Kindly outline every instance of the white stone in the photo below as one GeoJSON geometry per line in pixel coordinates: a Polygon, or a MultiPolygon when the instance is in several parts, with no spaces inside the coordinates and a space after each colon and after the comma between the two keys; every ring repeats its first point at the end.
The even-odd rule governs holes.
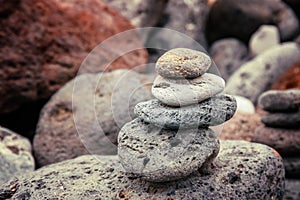
{"type": "Polygon", "coordinates": [[[279,30],[278,30],[276,26],[270,25],[262,25],[251,37],[249,42],[249,46],[250,50],[252,56],[255,56],[274,46],[278,45],[280,42],[279,30]]]}
{"type": "Polygon", "coordinates": [[[152,88],[152,94],[158,99],[164,103],[171,106],[184,106],[194,104],[202,101],[216,95],[216,94],[220,93],[224,90],[225,86],[225,81],[220,77],[216,75],[208,73],[201,76],[194,79],[168,79],[161,76],[157,76],[157,77],[154,81],[152,88]]]}
{"type": "Polygon", "coordinates": [[[237,104],[237,110],[236,112],[242,113],[246,113],[251,114],[255,113],[255,108],[253,103],[247,98],[240,96],[234,96],[236,100],[237,104]]]}

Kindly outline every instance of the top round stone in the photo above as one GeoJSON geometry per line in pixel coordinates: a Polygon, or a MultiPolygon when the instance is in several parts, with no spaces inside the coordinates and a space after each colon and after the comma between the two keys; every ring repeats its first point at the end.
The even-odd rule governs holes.
{"type": "Polygon", "coordinates": [[[204,74],[210,67],[212,62],[209,56],[202,52],[185,48],[177,48],[169,51],[163,54],[158,60],[156,64],[156,69],[157,73],[163,77],[168,78],[196,78],[204,74]]]}

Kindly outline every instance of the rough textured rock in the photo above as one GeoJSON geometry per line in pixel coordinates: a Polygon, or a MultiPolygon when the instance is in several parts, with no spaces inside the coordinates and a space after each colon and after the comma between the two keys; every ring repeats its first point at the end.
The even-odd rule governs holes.
{"type": "Polygon", "coordinates": [[[286,200],[296,200],[300,199],[300,192],[299,190],[300,186],[300,181],[298,180],[289,179],[285,180],[285,193],[283,199],[286,200]]]}
{"type": "Polygon", "coordinates": [[[255,103],[260,95],[266,90],[270,87],[275,80],[295,63],[299,60],[300,56],[300,47],[295,43],[284,43],[283,44],[266,51],[252,60],[242,65],[230,78],[227,82],[225,90],[226,93],[230,94],[243,96],[248,98],[255,103]]]}
{"type": "Polygon", "coordinates": [[[262,126],[261,126],[257,128],[253,137],[253,141],[256,142],[260,143],[265,144],[275,149],[282,155],[290,156],[295,155],[299,155],[300,149],[300,140],[299,133],[300,135],[300,130],[294,129],[285,129],[273,128],[262,126]]]}
{"type": "Polygon", "coordinates": [[[12,177],[15,176],[21,175],[25,173],[33,171],[35,167],[34,159],[31,153],[31,145],[28,139],[25,138],[7,129],[0,126],[0,164],[1,162],[0,169],[0,185],[4,183],[12,177]]]}
{"type": "Polygon", "coordinates": [[[270,88],[276,90],[284,90],[293,88],[297,88],[300,89],[300,62],[297,62],[297,63],[293,65],[287,70],[276,80],[274,82],[270,88]]]}
{"type": "Polygon", "coordinates": [[[136,119],[123,126],[119,133],[118,142],[118,154],[120,161],[126,172],[131,174],[133,176],[140,177],[148,181],[155,182],[159,182],[172,181],[187,177],[187,176],[196,171],[202,166],[211,162],[217,155],[219,151],[219,141],[216,134],[211,129],[205,128],[181,130],[171,130],[163,129],[147,123],[142,122],[138,119],[136,119]]]}
{"type": "MultiPolygon", "coordinates": [[[[100,0],[89,0],[85,1],[75,0],[38,0],[18,1],[14,0],[1,3],[6,11],[0,15],[1,18],[0,23],[0,41],[1,45],[0,50],[0,94],[2,97],[0,101],[0,114],[10,112],[18,108],[21,104],[42,99],[48,98],[68,81],[74,77],[83,60],[94,47],[107,38],[117,33],[133,28],[129,21],[123,17],[116,11],[112,9],[100,0]]],[[[147,53],[145,49],[141,49],[125,55],[114,62],[108,70],[119,68],[130,68],[147,62],[147,53]]],[[[143,47],[137,36],[132,36],[131,42],[125,41],[119,43],[117,48],[109,49],[109,52],[98,52],[102,58],[102,63],[95,68],[84,71],[95,72],[104,70],[110,57],[118,53],[117,49],[123,48],[131,44],[141,47],[143,47]]]]}
{"type": "Polygon", "coordinates": [[[300,128],[300,110],[296,112],[277,113],[270,113],[263,116],[262,116],[261,120],[266,126],[273,127],[290,128],[300,128]]]}
{"type": "Polygon", "coordinates": [[[174,129],[183,128],[181,129],[200,127],[205,127],[217,125],[221,124],[228,120],[232,117],[236,110],[236,103],[235,99],[231,96],[227,95],[220,95],[213,97],[196,104],[190,106],[180,107],[170,107],[162,103],[158,100],[154,99],[144,102],[142,102],[136,105],[134,111],[138,118],[144,121],[155,125],[161,127],[170,129],[174,129]]]}
{"type": "MultiPolygon", "coordinates": [[[[300,179],[300,157],[285,157],[283,158],[283,162],[284,164],[286,177],[291,178],[300,179]]],[[[298,154],[299,156],[299,152],[300,152],[299,150],[298,154]]]]}
{"type": "Polygon", "coordinates": [[[223,78],[226,80],[244,63],[248,60],[248,54],[247,47],[240,41],[234,38],[226,38],[224,39],[218,40],[212,44],[211,48],[210,49],[210,56],[211,54],[213,60],[216,64],[223,78]]]}
{"type": "Polygon", "coordinates": [[[263,125],[260,120],[260,115],[256,114],[258,113],[253,114],[249,114],[241,113],[237,112],[232,118],[223,124],[222,131],[220,135],[219,134],[220,139],[239,140],[241,140],[252,141],[255,130],[258,126],[263,125]]]}
{"type": "Polygon", "coordinates": [[[212,62],[210,57],[203,52],[197,51],[191,49],[183,48],[177,48],[168,51],[161,56],[157,61],[155,66],[157,73],[163,77],[168,78],[196,78],[204,74],[210,67],[212,62]]]}
{"type": "Polygon", "coordinates": [[[183,106],[195,104],[216,95],[220,93],[224,90],[225,86],[225,81],[220,77],[216,75],[208,73],[206,73],[201,76],[197,78],[191,79],[172,79],[164,78],[160,76],[157,76],[153,83],[152,88],[152,94],[158,99],[162,102],[168,105],[173,106],[183,106]]]}
{"type": "Polygon", "coordinates": [[[157,25],[157,24],[162,16],[168,2],[168,0],[134,0],[129,3],[123,0],[103,0],[106,2],[111,6],[121,12],[121,14],[130,19],[131,23],[136,26],[139,27],[148,27],[157,25]]]}
{"type": "Polygon", "coordinates": [[[300,106],[300,89],[291,89],[289,90],[282,91],[276,90],[271,90],[264,93],[259,97],[258,102],[258,106],[267,111],[275,112],[278,111],[286,111],[299,110],[300,106]]]}
{"type": "Polygon", "coordinates": [[[217,199],[281,199],[284,191],[284,172],[282,160],[274,150],[264,145],[250,143],[242,141],[225,141],[221,143],[221,152],[212,165],[212,169],[205,172],[197,172],[187,179],[159,184],[155,184],[143,181],[137,178],[127,177],[124,173],[122,168],[116,156],[84,156],[45,167],[17,179],[13,179],[2,186],[0,190],[0,196],[4,199],[9,198],[13,200],[25,198],[38,199],[48,198],[77,199],[119,199],[123,198],[132,199],[153,199],[157,198],[162,199],[206,199],[210,200],[217,199]]]}
{"type": "Polygon", "coordinates": [[[279,44],[280,43],[280,39],[279,32],[276,26],[270,25],[263,25],[258,28],[258,29],[251,37],[249,43],[250,53],[251,51],[252,56],[254,56],[258,55],[263,52],[279,44]]]}
{"type": "Polygon", "coordinates": [[[235,112],[244,113],[248,113],[250,114],[255,113],[255,108],[253,104],[250,100],[246,98],[241,96],[236,96],[236,95],[234,96],[237,102],[237,111],[235,112]]]}
{"type": "Polygon", "coordinates": [[[279,30],[281,39],[284,40],[290,39],[296,35],[299,29],[299,22],[293,11],[286,5],[282,1],[264,0],[238,1],[240,0],[224,0],[215,2],[212,7],[207,18],[206,31],[206,36],[209,42],[211,43],[219,39],[227,37],[235,37],[247,43],[251,35],[263,24],[273,24],[277,26],[279,30]]]}
{"type": "Polygon", "coordinates": [[[84,74],[69,82],[54,95],[52,97],[42,110],[34,140],[34,149],[36,158],[39,165],[45,165],[72,158],[88,153],[101,154],[116,154],[117,147],[110,142],[116,144],[118,131],[126,123],[132,120],[133,112],[133,107],[139,102],[153,98],[150,91],[151,86],[147,85],[152,82],[153,78],[149,76],[143,75],[127,70],[116,70],[112,72],[100,74],[84,74]]]}

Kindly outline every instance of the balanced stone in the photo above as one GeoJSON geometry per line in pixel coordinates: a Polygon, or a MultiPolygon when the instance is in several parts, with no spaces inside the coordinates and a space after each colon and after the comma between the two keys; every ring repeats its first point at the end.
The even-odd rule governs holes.
{"type": "Polygon", "coordinates": [[[187,129],[185,128],[205,127],[217,125],[221,124],[230,119],[234,114],[236,110],[237,106],[235,98],[231,96],[227,95],[217,95],[217,96],[207,99],[197,104],[192,105],[183,107],[170,107],[164,104],[158,100],[154,99],[144,102],[138,103],[135,107],[134,111],[137,116],[142,120],[160,127],[172,129],[176,129],[180,128],[187,129]]]}
{"type": "Polygon", "coordinates": [[[292,128],[299,128],[300,126],[300,111],[296,111],[298,112],[277,113],[271,113],[266,115],[261,118],[261,121],[267,126],[273,127],[292,128]]]}
{"type": "Polygon", "coordinates": [[[282,91],[278,90],[271,90],[264,93],[259,97],[258,101],[258,105],[263,109],[267,111],[275,112],[279,111],[298,110],[299,110],[300,106],[300,90],[298,89],[291,89],[289,90],[282,91]]]}
{"type": "Polygon", "coordinates": [[[202,52],[184,48],[177,48],[169,51],[165,53],[157,60],[156,67],[156,71],[162,76],[166,78],[195,78],[200,76],[204,74],[210,67],[212,62],[209,56],[202,52]]]}
{"type": "Polygon", "coordinates": [[[140,177],[148,181],[155,182],[160,182],[176,180],[187,176],[196,171],[205,163],[210,163],[214,157],[216,157],[219,151],[219,142],[215,133],[210,129],[206,128],[183,130],[172,130],[162,129],[156,126],[142,122],[138,119],[135,119],[124,126],[119,133],[118,142],[118,154],[121,162],[126,172],[135,176],[140,177]]]}
{"type": "Polygon", "coordinates": [[[194,79],[171,79],[165,78],[161,76],[157,76],[152,86],[152,94],[158,99],[164,103],[171,106],[184,106],[188,105],[195,104],[213,96],[223,91],[225,87],[225,81],[220,77],[216,75],[208,73],[201,76],[194,79]]]}

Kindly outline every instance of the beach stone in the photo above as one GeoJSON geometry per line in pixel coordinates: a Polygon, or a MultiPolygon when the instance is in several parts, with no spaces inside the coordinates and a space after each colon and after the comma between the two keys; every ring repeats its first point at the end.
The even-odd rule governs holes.
{"type": "Polygon", "coordinates": [[[204,172],[196,172],[188,178],[172,182],[158,183],[152,183],[144,181],[138,178],[131,177],[126,175],[119,161],[117,156],[98,156],[88,155],[47,166],[9,181],[0,187],[0,197],[3,199],[53,199],[57,198],[66,199],[153,199],[206,199],[210,200],[221,199],[281,199],[284,192],[284,170],[281,157],[278,156],[273,149],[264,145],[240,141],[221,141],[221,149],[219,155],[211,165],[211,169],[204,172]]]}
{"type": "Polygon", "coordinates": [[[283,200],[299,200],[300,198],[300,189],[299,191],[300,185],[300,180],[292,179],[286,179],[285,182],[285,191],[284,195],[283,200]]]}
{"type": "Polygon", "coordinates": [[[263,126],[259,126],[255,131],[253,138],[253,142],[257,142],[260,143],[265,144],[277,150],[281,155],[286,156],[299,155],[300,149],[300,136],[299,138],[300,130],[298,129],[286,129],[274,128],[263,126]]]}
{"type": "Polygon", "coordinates": [[[219,95],[203,101],[197,104],[192,105],[183,107],[170,107],[164,104],[158,100],[154,99],[144,102],[138,103],[135,107],[134,111],[138,118],[144,121],[155,125],[164,128],[173,129],[184,128],[182,129],[197,127],[205,127],[217,125],[221,124],[230,119],[234,114],[236,110],[236,103],[235,99],[231,96],[227,95],[219,95]]]}
{"type": "Polygon", "coordinates": [[[276,0],[277,1],[269,0],[252,0],[247,2],[238,0],[218,0],[212,5],[207,18],[206,27],[206,38],[210,44],[216,40],[228,37],[234,37],[242,41],[247,44],[251,36],[261,25],[270,24],[277,26],[279,30],[281,40],[286,41],[291,39],[296,36],[299,29],[299,21],[293,10],[282,1],[276,0]]]}
{"type": "Polygon", "coordinates": [[[270,113],[263,116],[262,116],[261,120],[266,126],[273,127],[290,128],[299,128],[300,126],[300,110],[296,112],[277,113],[270,113]]]}
{"type": "MultiPolygon", "coordinates": [[[[283,160],[284,165],[285,169],[285,176],[288,178],[300,179],[300,157],[288,157],[284,157],[283,160]]],[[[299,156],[299,152],[300,152],[299,150],[298,155],[299,156]]]]}
{"type": "MultiPolygon", "coordinates": [[[[0,3],[4,10],[1,15],[0,26],[0,44],[0,78],[1,82],[0,87],[0,114],[7,114],[16,110],[25,104],[47,99],[71,79],[75,77],[83,61],[96,46],[110,37],[118,33],[134,28],[129,21],[118,12],[100,0],[87,0],[84,2],[80,0],[31,0],[21,1],[14,0],[12,1],[1,1],[0,3]]],[[[95,65],[85,65],[80,69],[81,73],[96,73],[104,70],[109,71],[121,68],[143,70],[135,67],[147,63],[148,59],[148,54],[141,41],[138,35],[131,34],[130,39],[126,40],[118,41],[117,48],[106,49],[104,48],[97,52],[99,62],[95,65]],[[111,58],[122,50],[128,48],[128,46],[134,46],[136,50],[122,56],[112,62],[111,58]]]]}
{"type": "Polygon", "coordinates": [[[157,73],[163,77],[168,78],[196,78],[204,74],[210,67],[212,62],[209,56],[202,52],[190,49],[184,48],[176,48],[171,50],[170,50],[165,53],[157,60],[156,65],[156,69],[157,73]]]}
{"type": "Polygon", "coordinates": [[[252,102],[248,99],[242,96],[235,95],[234,98],[236,99],[237,105],[237,111],[235,112],[244,113],[248,113],[250,114],[255,113],[255,107],[252,102]]]}
{"type": "Polygon", "coordinates": [[[247,113],[236,112],[231,119],[219,126],[223,126],[221,132],[221,134],[219,134],[219,138],[225,140],[239,140],[252,141],[254,135],[255,129],[259,126],[263,125],[261,121],[260,120],[261,118],[259,114],[255,113],[251,114],[247,113]]]}
{"type": "Polygon", "coordinates": [[[138,118],[122,126],[124,127],[119,131],[118,144],[118,154],[120,161],[126,172],[131,174],[133,176],[140,177],[148,181],[157,182],[174,181],[186,177],[197,170],[202,166],[211,162],[217,155],[219,151],[219,142],[215,133],[211,129],[205,128],[181,130],[174,130],[162,129],[151,124],[141,122],[138,118]]]}
{"type": "Polygon", "coordinates": [[[184,106],[188,105],[195,104],[216,95],[216,94],[220,93],[224,90],[225,86],[225,81],[220,77],[216,75],[208,73],[206,73],[201,76],[193,79],[173,79],[165,78],[161,76],[157,76],[153,83],[152,88],[152,94],[158,99],[162,102],[168,105],[173,106],[184,106]]]}
{"type": "Polygon", "coordinates": [[[210,54],[213,60],[217,66],[220,72],[220,73],[225,80],[228,80],[231,75],[232,74],[249,59],[248,56],[248,51],[246,45],[240,41],[234,38],[223,38],[225,39],[218,40],[214,42],[210,48],[210,54]]]}
{"type": "Polygon", "coordinates": [[[128,70],[114,70],[114,71],[101,74],[85,74],[81,75],[69,82],[55,94],[52,97],[42,109],[33,142],[35,157],[39,165],[42,166],[68,159],[91,153],[95,154],[112,155],[117,153],[117,136],[120,129],[124,124],[132,120],[134,115],[133,110],[135,105],[140,102],[153,98],[151,94],[151,83],[154,78],[149,75],[144,75],[128,70]]]}
{"type": "Polygon", "coordinates": [[[250,61],[242,65],[227,81],[225,89],[225,93],[235,95],[243,96],[249,99],[254,103],[257,103],[258,98],[264,91],[268,90],[274,81],[287,70],[295,63],[299,61],[300,55],[300,46],[292,42],[284,43],[268,50],[267,50],[250,61]]]}
{"type": "Polygon", "coordinates": [[[27,139],[5,128],[0,126],[0,181],[0,185],[4,183],[13,177],[17,176],[33,171],[35,168],[35,164],[34,159],[32,155],[32,151],[30,141],[27,139]]]}
{"type": "Polygon", "coordinates": [[[251,37],[249,43],[250,53],[251,51],[252,56],[254,56],[258,55],[266,50],[271,48],[274,46],[278,45],[280,42],[280,37],[279,32],[277,27],[272,25],[261,25],[258,29],[251,37]]]}
{"type": "Polygon", "coordinates": [[[258,102],[258,106],[267,111],[274,112],[295,111],[299,110],[300,106],[300,89],[292,89],[283,91],[279,90],[271,90],[264,93],[259,97],[258,102]]]}
{"type": "Polygon", "coordinates": [[[129,3],[123,0],[103,0],[107,3],[112,7],[119,11],[122,15],[129,19],[134,26],[139,27],[145,27],[156,26],[163,14],[168,2],[168,0],[134,0],[129,3]]]}

